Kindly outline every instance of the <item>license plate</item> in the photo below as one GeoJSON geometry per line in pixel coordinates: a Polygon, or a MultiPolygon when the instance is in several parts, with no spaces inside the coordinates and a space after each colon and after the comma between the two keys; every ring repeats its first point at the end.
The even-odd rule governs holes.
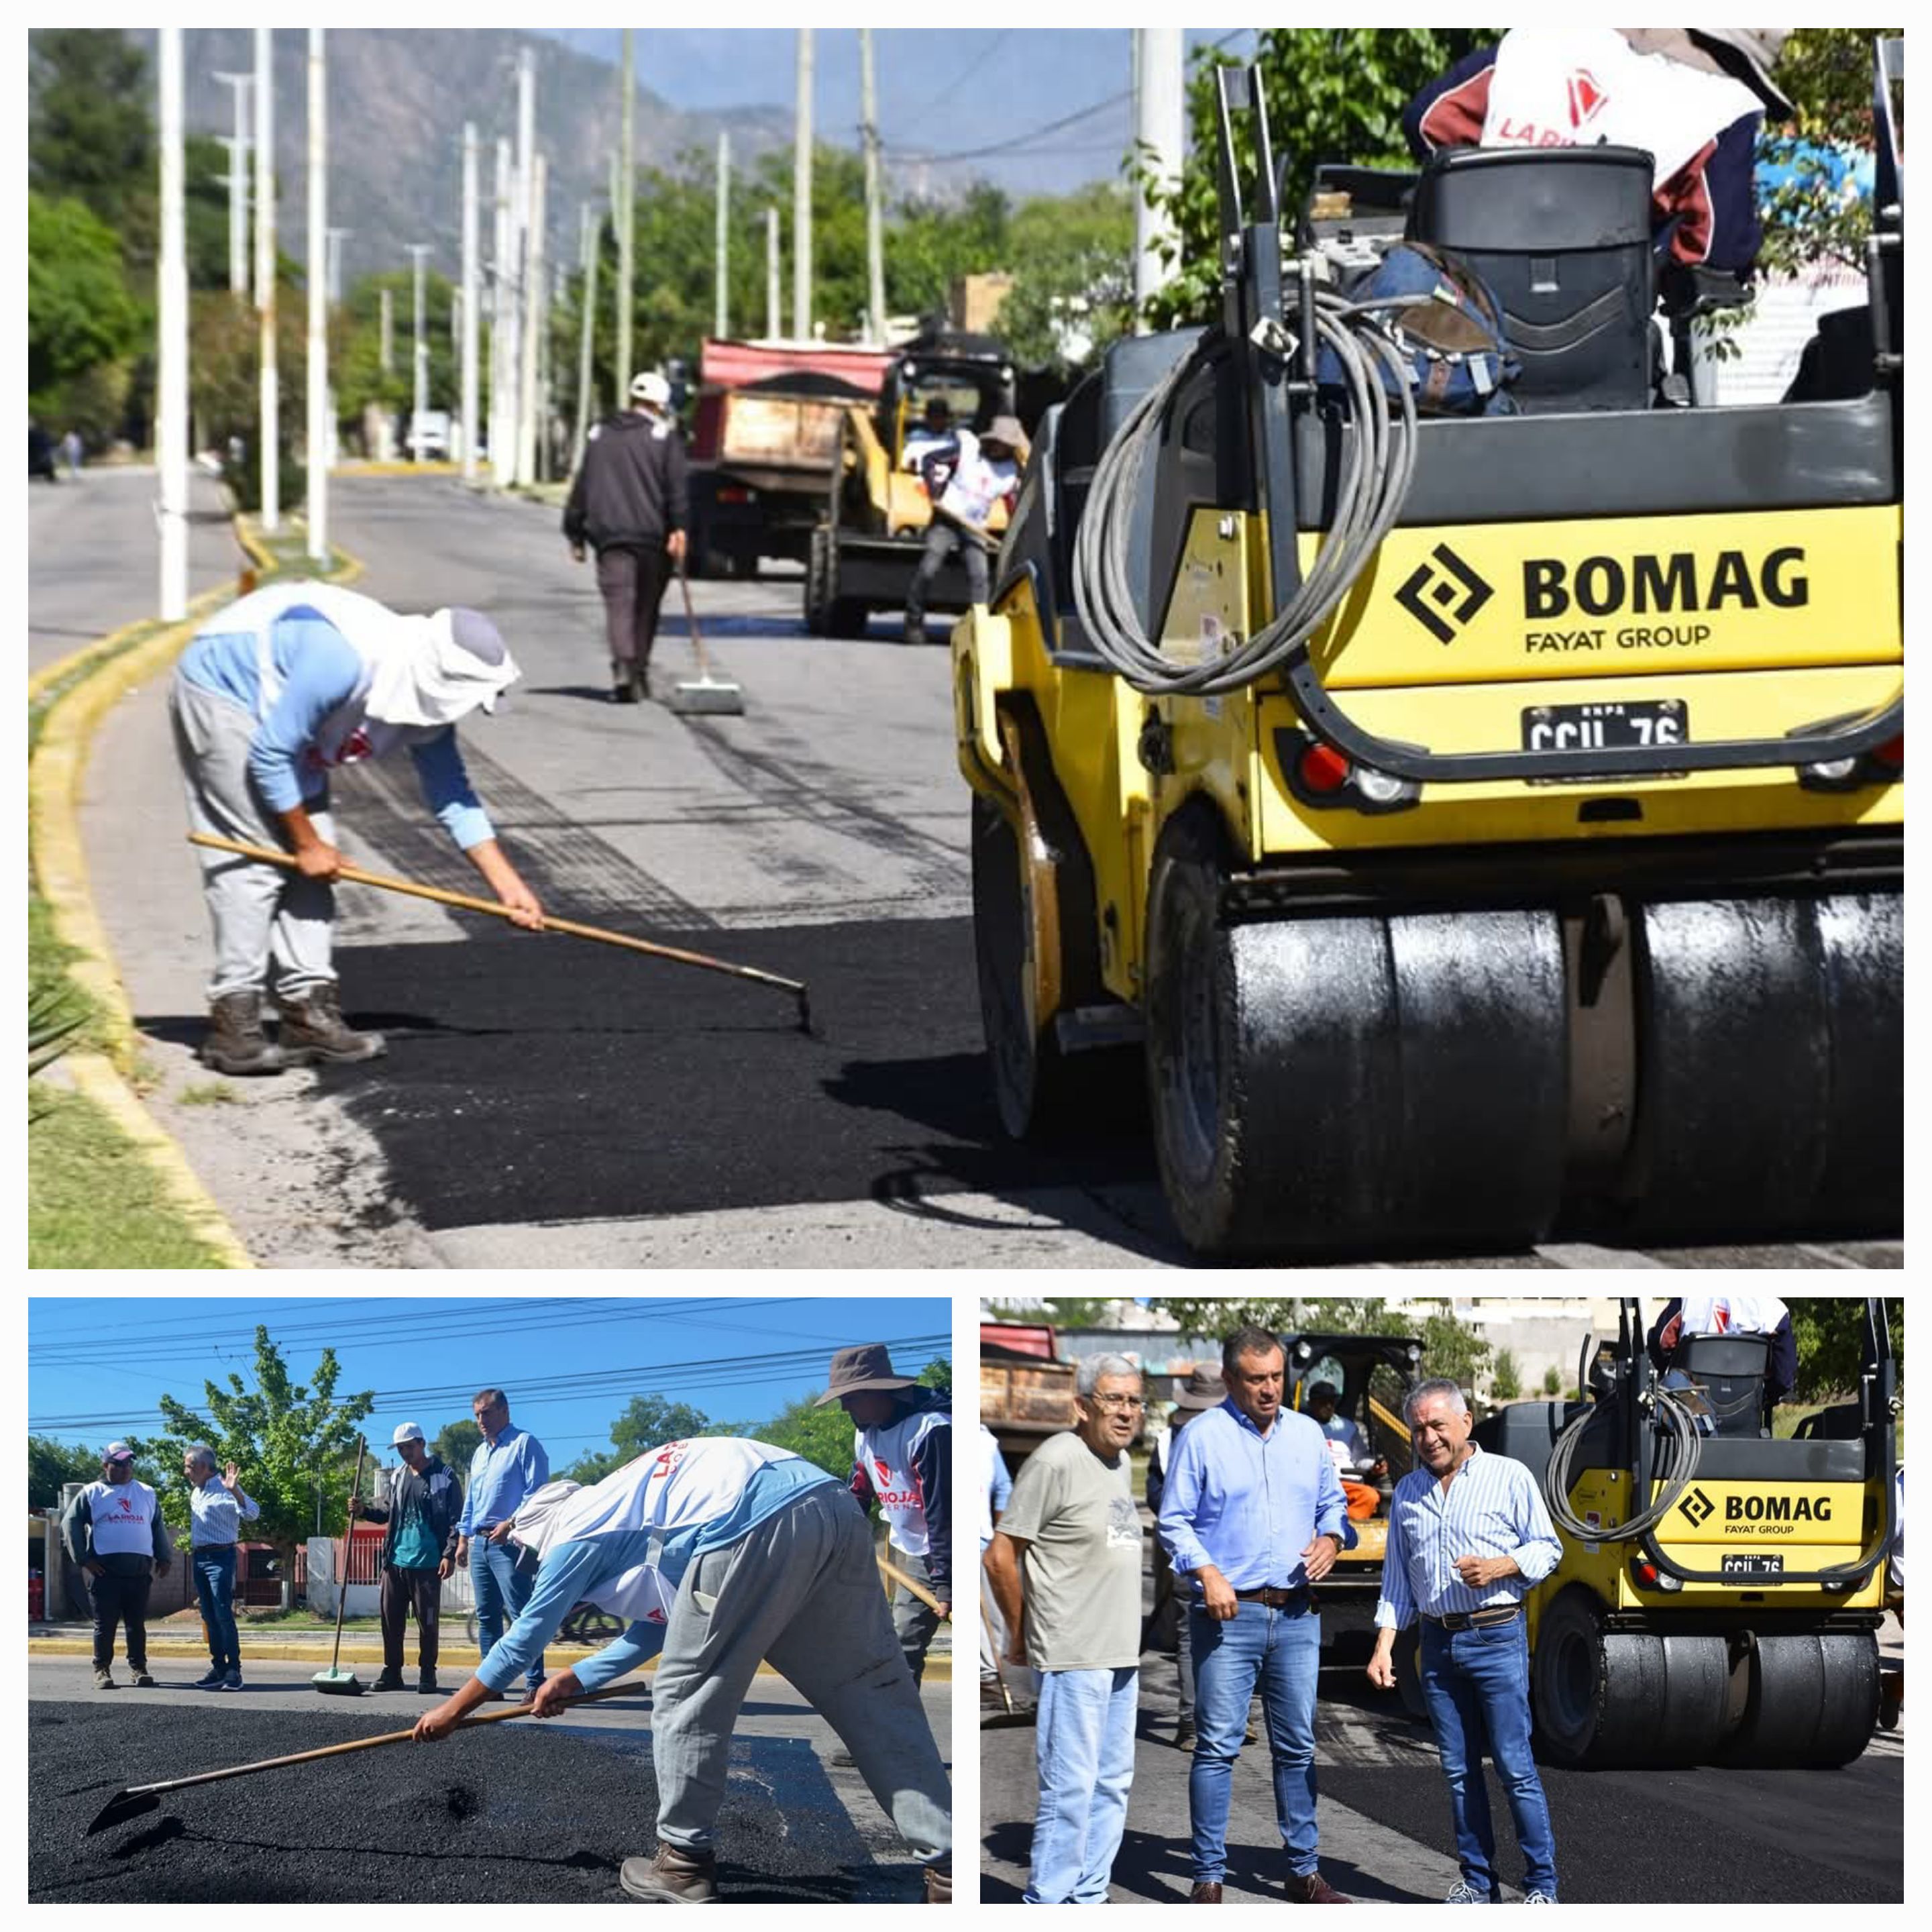
{"type": "Polygon", "coordinates": [[[1748,1577],[1762,1577],[1780,1576],[1784,1569],[1784,1557],[1781,1552],[1726,1553],[1721,1560],[1721,1574],[1748,1577]]]}
{"type": "Polygon", "coordinates": [[[1685,743],[1689,738],[1687,705],[1679,700],[1609,701],[1526,707],[1522,713],[1522,748],[1528,752],[1616,750],[1685,743]]]}

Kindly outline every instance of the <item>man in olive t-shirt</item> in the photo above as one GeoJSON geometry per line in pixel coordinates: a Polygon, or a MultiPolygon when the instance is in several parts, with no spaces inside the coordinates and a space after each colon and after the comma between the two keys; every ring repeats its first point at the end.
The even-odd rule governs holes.
{"type": "Polygon", "coordinates": [[[1076,1430],[1046,1442],[1023,1466],[984,1560],[995,1598],[1007,1627],[1009,1660],[1029,1664],[1041,1675],[1036,1740],[1039,1791],[1026,1903],[1106,1903],[1111,1868],[1124,1832],[1133,1768],[1140,1622],[1142,1534],[1126,1449],[1139,1433],[1144,1410],[1140,1372],[1124,1357],[1108,1355],[1083,1360],[1076,1376],[1076,1430]]]}

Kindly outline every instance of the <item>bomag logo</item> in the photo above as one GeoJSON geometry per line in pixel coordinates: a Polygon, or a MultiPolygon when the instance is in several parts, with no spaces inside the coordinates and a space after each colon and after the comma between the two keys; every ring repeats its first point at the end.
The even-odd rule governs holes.
{"type": "Polygon", "coordinates": [[[1755,561],[1742,550],[1725,550],[1707,558],[1690,551],[1630,556],[1591,556],[1578,561],[1554,557],[1526,559],[1523,568],[1523,615],[1527,618],[1556,618],[1577,611],[1588,616],[1712,612],[1721,610],[1797,609],[1809,604],[1809,582],[1802,547],[1789,546],[1772,550],[1755,561]]]}
{"type": "Polygon", "coordinates": [[[1700,1487],[1692,1490],[1678,1504],[1679,1512],[1694,1526],[1701,1526],[1714,1512],[1717,1504],[1700,1487]]]}
{"type": "Polygon", "coordinates": [[[1776,1523],[1832,1521],[1832,1498],[1828,1496],[1732,1495],[1725,1498],[1724,1518],[1726,1522],[1776,1523]]]}

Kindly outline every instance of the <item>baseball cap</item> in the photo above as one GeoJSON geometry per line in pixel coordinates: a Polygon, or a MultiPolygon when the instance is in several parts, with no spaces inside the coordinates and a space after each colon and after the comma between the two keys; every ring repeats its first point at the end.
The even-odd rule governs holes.
{"type": "Polygon", "coordinates": [[[109,1463],[124,1460],[133,1460],[134,1453],[126,1442],[117,1440],[110,1443],[102,1453],[103,1463],[109,1463]]]}
{"type": "Polygon", "coordinates": [[[406,1422],[396,1427],[392,1438],[392,1447],[410,1441],[422,1442],[426,1440],[423,1430],[419,1424],[413,1422],[406,1422]]]}

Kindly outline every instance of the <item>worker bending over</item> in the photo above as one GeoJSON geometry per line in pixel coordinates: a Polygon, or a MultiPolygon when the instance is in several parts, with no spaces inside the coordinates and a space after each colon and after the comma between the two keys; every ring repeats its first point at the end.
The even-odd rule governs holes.
{"type": "Polygon", "coordinates": [[[584,1600],[630,1620],[624,1634],[584,1664],[546,1680],[532,1707],[545,1717],[658,1656],[653,1683],[653,1758],[658,1796],[657,1855],[625,1860],[620,1882],[630,1896],[656,1903],[716,1901],[716,1820],[724,1795],[732,1726],[762,1658],[801,1692],[843,1741],[872,1792],[926,1866],[926,1902],[950,1903],[950,1792],[946,1774],[886,1610],[864,1514],[836,1479],[791,1452],[752,1441],[719,1437],[674,1442],[650,1450],[592,1487],[555,1481],[527,1498],[512,1519],[511,1541],[536,1576],[526,1606],[466,1684],[415,1726],[418,1742],[435,1741],[527,1668],[577,1603],[584,1600]]]}

